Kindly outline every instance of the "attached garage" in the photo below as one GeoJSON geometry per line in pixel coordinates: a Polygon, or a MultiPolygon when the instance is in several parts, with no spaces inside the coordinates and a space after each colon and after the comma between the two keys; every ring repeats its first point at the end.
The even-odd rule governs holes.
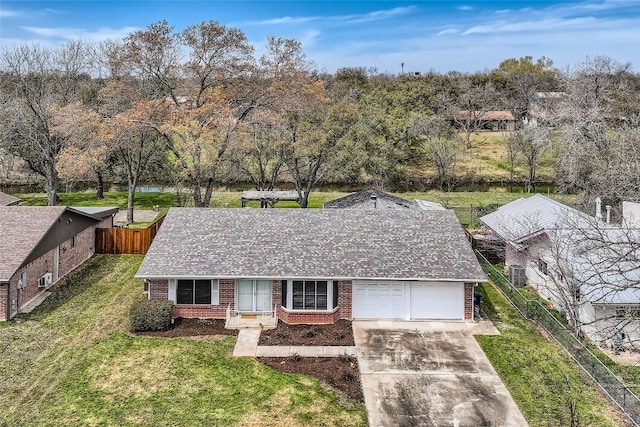
{"type": "Polygon", "coordinates": [[[463,320],[465,312],[464,307],[464,283],[418,282],[394,282],[358,281],[353,284],[352,306],[353,318],[368,319],[430,319],[463,320]]]}

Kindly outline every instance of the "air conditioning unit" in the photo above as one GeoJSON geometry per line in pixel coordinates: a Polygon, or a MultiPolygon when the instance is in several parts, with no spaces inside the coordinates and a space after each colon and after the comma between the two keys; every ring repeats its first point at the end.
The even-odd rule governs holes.
{"type": "Polygon", "coordinates": [[[46,287],[52,284],[52,273],[48,272],[49,273],[46,273],[39,279],[38,284],[39,287],[46,287]]]}
{"type": "Polygon", "coordinates": [[[509,270],[509,280],[514,287],[524,287],[526,283],[525,267],[521,265],[510,265],[509,270]]]}

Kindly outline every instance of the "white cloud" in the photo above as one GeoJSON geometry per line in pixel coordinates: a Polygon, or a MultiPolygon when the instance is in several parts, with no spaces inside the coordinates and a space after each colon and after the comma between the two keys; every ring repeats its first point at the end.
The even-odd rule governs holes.
{"type": "Polygon", "coordinates": [[[298,24],[312,22],[332,22],[355,23],[360,23],[378,21],[408,14],[412,12],[415,8],[413,5],[406,7],[398,7],[386,10],[375,11],[363,14],[340,15],[324,16],[283,17],[264,20],[241,23],[240,25],[273,25],[298,24]]]}
{"type": "Polygon", "coordinates": [[[441,31],[436,34],[438,36],[452,34],[458,34],[460,31],[458,29],[452,28],[448,28],[446,29],[441,31]]]}
{"type": "Polygon", "coordinates": [[[21,28],[35,35],[47,38],[55,38],[68,40],[81,39],[90,42],[98,42],[110,39],[115,39],[124,37],[134,31],[139,30],[139,27],[126,27],[115,29],[103,27],[93,30],[89,30],[80,28],[62,27],[39,27],[23,26],[21,28]]]}
{"type": "Polygon", "coordinates": [[[22,15],[21,12],[13,10],[1,9],[0,10],[0,16],[1,18],[14,17],[18,17],[22,15]]]}
{"type": "Polygon", "coordinates": [[[538,32],[553,30],[572,27],[592,27],[597,20],[592,17],[583,17],[585,18],[563,19],[551,19],[514,22],[498,21],[491,23],[472,27],[463,32],[462,35],[479,34],[510,33],[517,32],[527,32],[531,31],[538,32]]]}
{"type": "Polygon", "coordinates": [[[321,32],[316,30],[309,30],[304,33],[296,39],[302,44],[302,45],[304,49],[306,49],[312,47],[315,43],[319,36],[320,36],[321,32]]]}

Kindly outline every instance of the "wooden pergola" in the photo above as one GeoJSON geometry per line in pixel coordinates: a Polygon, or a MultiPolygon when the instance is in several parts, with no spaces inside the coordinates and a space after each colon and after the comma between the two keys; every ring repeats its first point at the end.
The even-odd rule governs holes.
{"type": "Polygon", "coordinates": [[[242,207],[245,208],[248,201],[260,201],[262,208],[273,208],[278,201],[293,201],[300,203],[297,191],[243,191],[241,198],[242,207]]]}

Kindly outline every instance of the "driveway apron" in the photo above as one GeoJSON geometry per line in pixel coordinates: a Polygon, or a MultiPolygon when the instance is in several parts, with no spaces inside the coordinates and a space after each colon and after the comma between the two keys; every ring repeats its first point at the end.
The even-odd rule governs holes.
{"type": "Polygon", "coordinates": [[[508,426],[520,427],[528,425],[509,393],[472,335],[466,323],[448,322],[419,322],[353,321],[353,327],[356,347],[369,423],[371,427],[401,426],[449,426],[453,427],[508,426]]]}

